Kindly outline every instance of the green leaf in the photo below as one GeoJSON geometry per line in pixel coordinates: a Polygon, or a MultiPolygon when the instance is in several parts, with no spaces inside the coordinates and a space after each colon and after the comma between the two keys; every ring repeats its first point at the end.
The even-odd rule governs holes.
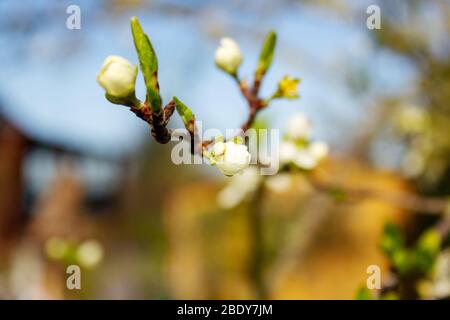
{"type": "Polygon", "coordinates": [[[396,251],[395,251],[392,256],[391,258],[391,262],[394,267],[398,272],[399,274],[403,275],[407,275],[412,273],[415,269],[415,262],[416,262],[414,253],[412,251],[405,249],[400,249],[396,251]]]}
{"type": "Polygon", "coordinates": [[[272,32],[269,32],[264,41],[263,47],[262,47],[256,72],[256,78],[260,81],[269,68],[271,64],[273,57],[276,44],[277,37],[275,32],[271,31],[272,32]]]}
{"type": "Polygon", "coordinates": [[[173,97],[173,101],[175,102],[176,109],[178,113],[182,119],[184,124],[186,128],[189,132],[194,132],[195,122],[195,117],[193,113],[190,109],[189,107],[188,107],[176,97],[173,97]]]}
{"type": "Polygon", "coordinates": [[[415,253],[416,255],[416,267],[422,272],[428,272],[432,267],[440,250],[441,244],[441,236],[435,229],[431,229],[426,231],[422,234],[418,240],[415,253]]]}
{"type": "Polygon", "coordinates": [[[403,236],[401,232],[396,225],[391,223],[387,223],[384,228],[382,237],[381,242],[381,248],[388,257],[392,258],[395,252],[403,249],[404,245],[404,241],[403,236]]]}
{"type": "Polygon", "coordinates": [[[365,286],[361,286],[357,291],[355,297],[356,300],[374,300],[375,298],[372,292],[365,286]]]}
{"type": "Polygon", "coordinates": [[[397,293],[393,292],[388,292],[384,294],[380,297],[380,300],[399,300],[399,297],[397,293]]]}
{"type": "Polygon", "coordinates": [[[134,42],[140,63],[140,67],[143,74],[147,90],[147,99],[152,110],[158,112],[161,110],[161,99],[159,93],[159,88],[157,76],[158,70],[158,63],[156,54],[148,37],[144,32],[137,18],[132,16],[131,23],[131,28],[134,42]]]}
{"type": "Polygon", "coordinates": [[[422,234],[418,240],[417,247],[419,250],[427,252],[432,255],[434,255],[438,253],[441,245],[441,236],[437,230],[433,229],[429,229],[422,234]]]}

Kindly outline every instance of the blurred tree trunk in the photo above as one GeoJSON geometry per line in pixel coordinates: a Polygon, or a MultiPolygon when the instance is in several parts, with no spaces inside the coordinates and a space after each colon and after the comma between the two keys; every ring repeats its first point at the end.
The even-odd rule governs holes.
{"type": "Polygon", "coordinates": [[[20,234],[25,218],[23,211],[23,201],[22,166],[25,154],[30,142],[28,138],[12,125],[6,122],[0,125],[0,265],[7,261],[11,246],[20,234]]]}

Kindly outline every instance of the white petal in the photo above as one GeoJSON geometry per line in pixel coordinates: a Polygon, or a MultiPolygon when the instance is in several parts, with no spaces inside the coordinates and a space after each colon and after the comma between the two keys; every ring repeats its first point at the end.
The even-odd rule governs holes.
{"type": "Polygon", "coordinates": [[[309,120],[302,114],[297,114],[289,120],[287,130],[287,134],[289,138],[296,139],[308,139],[311,135],[312,128],[309,120]]]}
{"type": "Polygon", "coordinates": [[[309,170],[315,167],[317,163],[317,159],[309,152],[305,150],[300,150],[297,154],[295,158],[294,163],[299,167],[303,169],[309,170]]]}
{"type": "Polygon", "coordinates": [[[312,155],[314,157],[318,160],[320,160],[324,158],[328,155],[329,149],[328,145],[326,143],[319,141],[315,142],[313,142],[309,147],[309,151],[312,155]]]}
{"type": "Polygon", "coordinates": [[[288,163],[294,160],[295,156],[297,153],[297,147],[294,143],[286,141],[281,143],[279,150],[279,161],[283,164],[288,163]]]}
{"type": "Polygon", "coordinates": [[[291,184],[292,180],[290,175],[288,174],[277,174],[279,175],[270,176],[266,181],[266,186],[272,191],[278,193],[282,193],[288,191],[291,186],[291,184]]]}

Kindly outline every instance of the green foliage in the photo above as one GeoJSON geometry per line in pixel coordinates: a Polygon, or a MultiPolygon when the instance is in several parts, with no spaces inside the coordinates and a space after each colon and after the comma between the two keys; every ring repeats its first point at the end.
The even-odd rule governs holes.
{"type": "Polygon", "coordinates": [[[360,286],[357,291],[355,297],[356,300],[375,300],[375,298],[371,290],[369,289],[365,286],[360,286]]]}
{"type": "Polygon", "coordinates": [[[264,41],[264,43],[260,53],[258,65],[256,71],[256,78],[260,81],[269,68],[272,62],[273,57],[276,45],[277,36],[274,31],[269,32],[264,41]]]}
{"type": "Polygon", "coordinates": [[[391,223],[387,223],[384,228],[384,229],[381,241],[381,250],[389,257],[393,257],[394,253],[403,248],[404,244],[404,240],[400,230],[399,230],[397,226],[391,223]]]}
{"type": "Polygon", "coordinates": [[[159,93],[159,88],[157,76],[158,70],[158,64],[157,57],[149,38],[144,32],[137,18],[133,17],[131,20],[131,28],[134,42],[140,63],[141,70],[143,74],[147,90],[147,99],[152,110],[156,112],[161,111],[161,99],[159,93]]]}
{"type": "Polygon", "coordinates": [[[362,285],[357,290],[355,296],[355,300],[397,300],[399,299],[398,295],[394,292],[390,291],[382,294],[378,297],[374,294],[374,290],[369,290],[366,286],[362,285]]]}
{"type": "Polygon", "coordinates": [[[59,262],[65,265],[78,264],[77,254],[78,244],[75,242],[59,238],[52,238],[47,241],[45,248],[47,256],[51,259],[59,262]]]}
{"type": "Polygon", "coordinates": [[[185,126],[188,131],[192,132],[194,131],[195,121],[195,116],[189,107],[188,107],[176,97],[173,97],[173,101],[175,102],[176,109],[182,120],[185,126]]]}
{"type": "Polygon", "coordinates": [[[413,273],[415,270],[415,258],[414,253],[410,250],[403,248],[396,250],[391,257],[391,263],[401,276],[402,275],[407,275],[413,273]]]}
{"type": "Polygon", "coordinates": [[[397,270],[400,275],[405,276],[413,274],[427,274],[433,266],[441,246],[441,236],[436,230],[430,229],[424,232],[418,240],[415,246],[411,248],[406,248],[404,242],[404,238],[400,230],[394,224],[386,224],[381,241],[381,247],[383,251],[389,259],[393,267],[397,270]]]}
{"type": "Polygon", "coordinates": [[[391,291],[386,293],[382,295],[381,294],[380,300],[399,300],[399,296],[394,292],[391,291]]]}
{"type": "Polygon", "coordinates": [[[417,268],[421,271],[425,273],[431,269],[438,254],[441,246],[441,237],[439,233],[435,230],[431,229],[423,233],[419,239],[415,250],[416,262],[417,268]]]}

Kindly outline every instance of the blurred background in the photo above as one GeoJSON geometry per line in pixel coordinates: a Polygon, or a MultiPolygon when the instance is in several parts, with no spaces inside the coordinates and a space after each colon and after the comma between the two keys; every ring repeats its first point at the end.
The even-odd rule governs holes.
{"type": "MultiPolygon", "coordinates": [[[[0,299],[236,299],[259,298],[286,299],[352,299],[366,282],[368,265],[380,265],[384,281],[399,273],[398,260],[393,261],[380,247],[386,222],[396,223],[402,231],[406,247],[415,243],[424,230],[437,225],[444,237],[429,269],[400,277],[396,298],[450,298],[450,259],[445,214],[450,187],[450,3],[445,0],[377,0],[363,1],[337,0],[291,0],[203,1],[199,0],[0,1],[0,237],[0,299]],[[223,36],[233,37],[241,47],[245,58],[239,73],[252,77],[262,41],[269,29],[278,32],[278,43],[274,62],[262,88],[262,95],[269,95],[285,74],[301,78],[299,101],[276,101],[257,118],[271,128],[283,129],[294,114],[301,112],[310,118],[314,127],[314,137],[330,144],[331,156],[312,173],[295,172],[282,180],[270,177],[258,182],[257,191],[222,175],[207,165],[174,165],[170,158],[171,147],[158,145],[151,137],[149,127],[125,108],[108,103],[95,78],[105,57],[116,53],[138,64],[129,26],[130,16],[138,16],[158,55],[161,93],[165,103],[175,94],[191,107],[205,128],[237,128],[247,117],[247,107],[234,82],[214,66],[214,52],[223,36]],[[82,269],[81,291],[66,289],[66,266],[77,263],[82,269]],[[381,8],[381,30],[368,30],[366,8],[373,3],[381,8]],[[74,4],[81,8],[81,30],[66,28],[67,6],[74,4]],[[220,200],[221,191],[239,184],[239,200],[230,204],[220,200]],[[254,211],[260,212],[260,232],[254,232],[254,211]]],[[[146,93],[139,74],[136,94],[141,97],[146,93]]],[[[170,127],[182,127],[179,117],[173,117],[170,127]]]]}

